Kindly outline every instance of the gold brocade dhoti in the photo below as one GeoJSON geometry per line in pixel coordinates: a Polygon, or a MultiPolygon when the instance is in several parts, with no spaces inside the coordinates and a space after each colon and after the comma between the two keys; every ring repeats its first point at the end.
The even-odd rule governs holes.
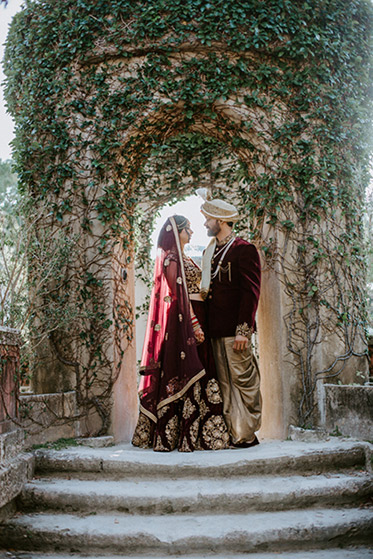
{"type": "Polygon", "coordinates": [[[248,348],[241,352],[232,350],[235,336],[211,339],[216,363],[217,375],[223,398],[223,413],[233,444],[251,441],[254,436],[254,432],[260,428],[261,422],[261,409],[260,378],[258,365],[250,343],[248,348]]]}

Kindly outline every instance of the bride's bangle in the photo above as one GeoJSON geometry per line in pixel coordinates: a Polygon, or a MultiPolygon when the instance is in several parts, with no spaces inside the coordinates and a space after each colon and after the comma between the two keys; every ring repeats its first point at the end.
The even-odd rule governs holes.
{"type": "Polygon", "coordinates": [[[199,330],[197,329],[201,328],[200,324],[196,316],[194,315],[192,315],[191,318],[192,326],[194,331],[199,330]]]}

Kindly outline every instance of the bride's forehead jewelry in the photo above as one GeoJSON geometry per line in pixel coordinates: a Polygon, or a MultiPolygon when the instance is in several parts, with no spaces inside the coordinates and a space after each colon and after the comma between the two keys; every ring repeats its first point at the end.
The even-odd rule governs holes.
{"type": "Polygon", "coordinates": [[[186,228],[190,226],[190,225],[189,221],[185,218],[182,222],[177,224],[177,228],[180,233],[184,228],[186,228]]]}
{"type": "MultiPolygon", "coordinates": [[[[172,222],[172,219],[179,233],[180,232],[185,228],[190,226],[190,223],[188,219],[184,217],[183,218],[178,224],[177,220],[175,218],[179,216],[171,216],[173,217],[169,218],[172,222]]],[[[172,227],[171,225],[167,225],[166,228],[167,231],[169,231],[173,228],[172,227]]]]}

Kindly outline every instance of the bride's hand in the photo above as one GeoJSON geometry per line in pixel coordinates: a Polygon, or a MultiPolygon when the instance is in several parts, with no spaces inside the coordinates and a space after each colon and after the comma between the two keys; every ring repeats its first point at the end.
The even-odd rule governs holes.
{"type": "Polygon", "coordinates": [[[203,331],[201,327],[194,331],[194,335],[196,339],[197,345],[203,343],[205,340],[205,336],[203,331]]]}

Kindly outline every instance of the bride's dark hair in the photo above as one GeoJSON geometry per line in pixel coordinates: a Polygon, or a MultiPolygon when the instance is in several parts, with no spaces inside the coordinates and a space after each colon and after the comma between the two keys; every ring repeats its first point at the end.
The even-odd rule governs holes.
{"type": "Polygon", "coordinates": [[[183,229],[189,225],[189,220],[185,217],[181,215],[173,215],[172,218],[168,218],[164,224],[161,230],[159,235],[157,244],[158,248],[161,248],[166,251],[170,250],[176,246],[175,238],[172,226],[170,220],[173,219],[176,225],[177,231],[180,233],[183,229]]]}

